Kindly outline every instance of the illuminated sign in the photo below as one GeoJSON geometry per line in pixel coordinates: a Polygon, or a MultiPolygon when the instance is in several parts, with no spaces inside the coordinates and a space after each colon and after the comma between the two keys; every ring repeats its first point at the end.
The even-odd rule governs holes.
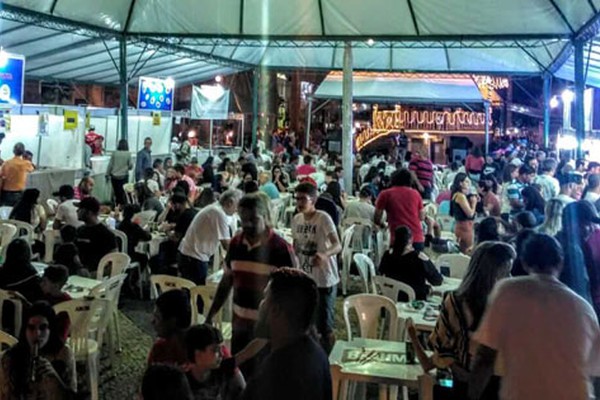
{"type": "Polygon", "coordinates": [[[161,111],[172,111],[173,107],[174,81],[171,79],[162,79],[146,77],[140,77],[138,89],[138,102],[137,107],[142,110],[161,111]]]}
{"type": "Polygon", "coordinates": [[[0,50],[0,104],[23,104],[24,77],[25,65],[25,60],[23,56],[10,54],[0,50]]]}
{"type": "MultiPolygon", "coordinates": [[[[370,143],[393,132],[397,132],[403,129],[409,132],[419,132],[433,134],[455,133],[474,134],[484,134],[486,121],[484,112],[476,112],[466,111],[460,108],[453,110],[448,109],[440,110],[424,110],[405,108],[397,104],[393,110],[379,110],[377,105],[373,105],[372,128],[359,132],[355,137],[355,146],[358,151],[370,143]]],[[[489,124],[491,125],[491,114],[489,124]]]]}

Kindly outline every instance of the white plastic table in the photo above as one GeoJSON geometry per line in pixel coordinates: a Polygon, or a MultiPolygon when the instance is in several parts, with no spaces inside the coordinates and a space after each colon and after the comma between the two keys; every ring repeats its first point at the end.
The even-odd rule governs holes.
{"type": "MultiPolygon", "coordinates": [[[[424,373],[417,361],[413,364],[406,364],[406,344],[401,342],[356,338],[351,341],[337,340],[329,358],[331,368],[333,392],[333,400],[337,400],[341,390],[343,399],[347,398],[347,381],[354,381],[375,383],[385,385],[405,386],[409,388],[419,389],[419,400],[433,400],[434,377],[424,373]]],[[[388,399],[387,390],[380,390],[380,400],[388,399]]]]}
{"type": "Polygon", "coordinates": [[[74,299],[82,298],[88,296],[91,289],[92,289],[102,282],[98,280],[79,276],[75,275],[69,276],[69,278],[63,290],[67,293],[74,299]]]}

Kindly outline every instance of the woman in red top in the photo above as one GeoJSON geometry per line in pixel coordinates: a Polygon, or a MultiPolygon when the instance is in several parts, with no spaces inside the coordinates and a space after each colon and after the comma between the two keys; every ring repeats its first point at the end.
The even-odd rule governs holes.
{"type": "Polygon", "coordinates": [[[478,181],[482,173],[485,162],[485,160],[481,153],[480,147],[473,147],[471,153],[466,158],[465,163],[465,167],[466,171],[471,179],[475,181],[478,181]]]}

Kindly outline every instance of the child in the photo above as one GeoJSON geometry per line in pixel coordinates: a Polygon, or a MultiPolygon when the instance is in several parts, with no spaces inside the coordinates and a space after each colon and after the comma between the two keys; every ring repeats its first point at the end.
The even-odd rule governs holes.
{"type": "Polygon", "coordinates": [[[79,250],[75,244],[76,234],[76,228],[66,224],[60,231],[62,242],[55,251],[54,256],[54,260],[56,264],[64,265],[68,270],[70,275],[78,275],[86,277],[90,276],[89,271],[83,267],[79,257],[79,250]]]}
{"type": "Polygon", "coordinates": [[[65,301],[71,300],[71,296],[67,293],[63,292],[62,289],[67,282],[69,275],[68,269],[62,265],[50,265],[45,270],[40,285],[44,296],[44,300],[48,301],[52,306],[65,301]]]}
{"type": "Polygon", "coordinates": [[[245,387],[244,379],[239,370],[235,369],[235,363],[232,358],[228,358],[226,363],[222,358],[230,356],[222,344],[223,339],[219,330],[209,325],[198,325],[188,329],[185,335],[185,345],[187,350],[188,366],[187,377],[195,399],[215,399],[219,398],[225,400],[238,398],[245,387]]]}

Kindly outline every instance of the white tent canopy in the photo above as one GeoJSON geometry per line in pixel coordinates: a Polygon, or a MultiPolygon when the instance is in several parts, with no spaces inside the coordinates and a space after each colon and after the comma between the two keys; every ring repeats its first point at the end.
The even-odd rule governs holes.
{"type": "MultiPolygon", "coordinates": [[[[352,98],[358,101],[400,101],[404,103],[426,103],[445,104],[468,103],[482,103],[484,100],[474,80],[469,76],[434,76],[422,74],[376,73],[355,72],[353,78],[353,91],[352,98]]],[[[333,72],[328,75],[315,92],[314,96],[318,98],[329,98],[342,99],[342,74],[338,72],[333,72]]]]}
{"type": "Polygon", "coordinates": [[[0,45],[8,51],[28,56],[26,76],[64,80],[119,83],[115,60],[118,56],[118,40],[125,37],[128,52],[127,61],[131,80],[140,75],[171,76],[179,82],[197,81],[221,74],[257,67],[287,69],[300,68],[333,70],[342,68],[343,47],[348,40],[353,44],[354,70],[516,74],[520,75],[553,72],[567,59],[572,47],[570,39],[595,35],[600,0],[481,0],[476,2],[467,0],[278,0],[104,0],[86,1],[83,7],[81,0],[1,0],[0,5],[0,45]],[[106,49],[113,51],[112,59],[106,49]]]}

